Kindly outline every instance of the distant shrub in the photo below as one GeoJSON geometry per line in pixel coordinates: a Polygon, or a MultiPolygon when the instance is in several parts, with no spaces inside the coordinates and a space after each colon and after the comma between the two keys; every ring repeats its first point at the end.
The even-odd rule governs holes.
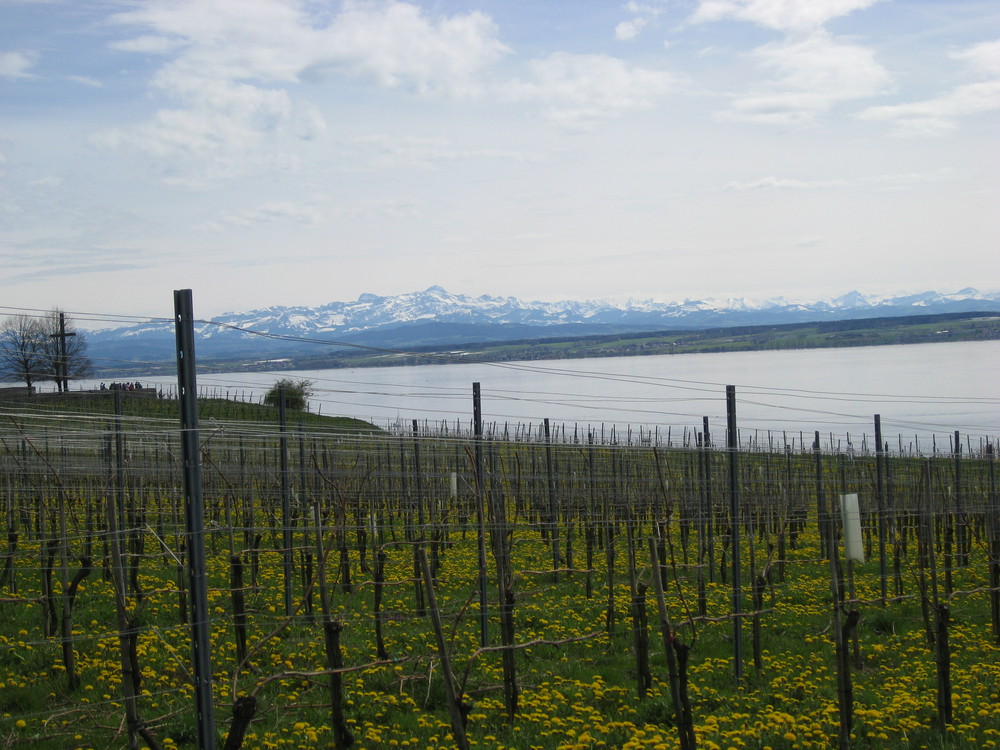
{"type": "Polygon", "coordinates": [[[279,407],[284,396],[284,404],[286,409],[302,411],[306,409],[309,398],[313,395],[312,382],[306,379],[295,381],[289,378],[283,378],[276,381],[264,397],[264,405],[279,407]]]}

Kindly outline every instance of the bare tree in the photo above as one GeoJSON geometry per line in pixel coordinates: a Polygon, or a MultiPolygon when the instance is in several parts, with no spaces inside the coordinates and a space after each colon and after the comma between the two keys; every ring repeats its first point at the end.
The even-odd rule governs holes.
{"type": "Polygon", "coordinates": [[[23,381],[29,389],[38,381],[47,379],[43,349],[45,338],[44,327],[39,319],[28,315],[18,315],[8,318],[0,327],[0,379],[16,381],[23,381]]]}
{"type": "Polygon", "coordinates": [[[69,391],[69,380],[89,377],[93,372],[92,362],[86,354],[87,343],[83,333],[76,330],[63,311],[55,309],[40,321],[43,331],[42,352],[44,379],[55,381],[58,391],[69,391]]]}
{"type": "Polygon", "coordinates": [[[0,325],[0,380],[21,381],[29,388],[42,381],[54,381],[60,391],[67,391],[70,379],[87,377],[92,374],[93,368],[90,358],[86,356],[86,339],[82,333],[75,330],[63,312],[54,310],[43,317],[20,315],[10,317],[0,325]]]}

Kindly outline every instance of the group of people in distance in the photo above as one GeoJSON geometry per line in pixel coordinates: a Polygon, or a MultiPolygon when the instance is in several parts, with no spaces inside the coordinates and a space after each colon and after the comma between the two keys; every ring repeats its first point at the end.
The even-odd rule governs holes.
{"type": "Polygon", "coordinates": [[[131,383],[124,383],[112,382],[109,387],[103,381],[100,385],[100,391],[109,390],[138,391],[142,389],[142,386],[140,382],[136,381],[131,383]]]}

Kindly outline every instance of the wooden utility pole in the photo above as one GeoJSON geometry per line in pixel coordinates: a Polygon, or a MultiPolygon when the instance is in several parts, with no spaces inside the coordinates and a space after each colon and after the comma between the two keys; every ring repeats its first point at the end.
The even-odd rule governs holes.
{"type": "Polygon", "coordinates": [[[75,336],[76,332],[66,332],[65,312],[59,312],[59,332],[50,334],[48,338],[59,339],[59,353],[55,363],[55,380],[58,392],[68,392],[68,360],[66,339],[71,336],[75,336]]]}

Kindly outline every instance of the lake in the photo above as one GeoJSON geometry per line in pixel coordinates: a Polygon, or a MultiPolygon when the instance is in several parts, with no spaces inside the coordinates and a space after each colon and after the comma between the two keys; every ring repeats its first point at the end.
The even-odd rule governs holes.
{"type": "MultiPolygon", "coordinates": [[[[367,419],[381,426],[406,425],[414,418],[431,426],[468,429],[472,412],[472,382],[481,382],[484,421],[511,435],[547,418],[567,436],[585,436],[589,429],[623,440],[651,434],[661,442],[679,443],[708,416],[714,443],[725,441],[726,410],[725,385],[736,386],[738,426],[743,440],[771,441],[780,448],[784,439],[798,447],[800,432],[809,444],[816,429],[827,446],[845,448],[849,439],[856,449],[873,447],[873,414],[881,414],[883,434],[894,450],[949,450],[949,439],[956,429],[973,449],[1000,434],[1000,398],[997,387],[1000,341],[870,347],[671,355],[590,359],[247,373],[200,374],[197,379],[201,393],[258,400],[278,377],[307,378],[314,383],[311,411],[367,419]]],[[[139,379],[174,393],[176,377],[139,379]]],[[[95,380],[80,387],[96,387],[95,380]]]]}

